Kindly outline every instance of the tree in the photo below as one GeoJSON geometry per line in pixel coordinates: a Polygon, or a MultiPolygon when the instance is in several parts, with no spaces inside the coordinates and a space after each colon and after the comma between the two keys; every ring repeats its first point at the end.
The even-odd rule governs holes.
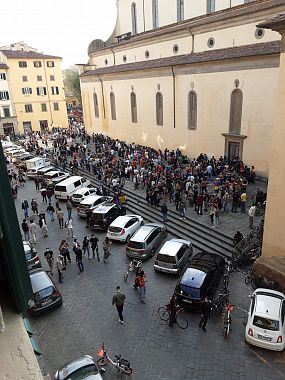
{"type": "Polygon", "coordinates": [[[71,67],[63,71],[63,75],[65,90],[66,94],[75,96],[78,100],[80,104],[82,104],[80,83],[79,72],[76,66],[71,66],[71,67]]]}

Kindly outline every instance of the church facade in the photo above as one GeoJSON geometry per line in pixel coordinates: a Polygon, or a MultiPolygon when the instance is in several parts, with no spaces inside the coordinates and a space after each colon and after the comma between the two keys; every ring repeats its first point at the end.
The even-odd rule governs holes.
{"type": "Polygon", "coordinates": [[[260,28],[255,26],[274,15],[285,11],[285,0],[257,0],[253,1],[237,0],[117,0],[118,17],[114,31],[109,41],[93,40],[88,47],[88,64],[79,65],[81,73],[81,86],[85,125],[89,133],[102,133],[112,137],[157,148],[180,149],[191,158],[196,157],[202,152],[208,155],[239,157],[247,164],[255,166],[257,172],[267,175],[276,100],[280,54],[280,34],[269,29],[260,28]]]}

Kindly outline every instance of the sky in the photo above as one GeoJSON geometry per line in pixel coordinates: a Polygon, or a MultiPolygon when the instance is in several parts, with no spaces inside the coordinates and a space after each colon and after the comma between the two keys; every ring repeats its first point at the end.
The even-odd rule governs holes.
{"type": "Polygon", "coordinates": [[[23,41],[32,47],[37,48],[39,52],[63,57],[62,68],[65,69],[75,64],[82,63],[87,63],[88,59],[87,49],[90,42],[95,39],[100,39],[105,40],[109,38],[115,26],[116,18],[116,0],[11,0],[1,1],[0,18],[0,46],[9,45],[16,42],[23,41]]]}

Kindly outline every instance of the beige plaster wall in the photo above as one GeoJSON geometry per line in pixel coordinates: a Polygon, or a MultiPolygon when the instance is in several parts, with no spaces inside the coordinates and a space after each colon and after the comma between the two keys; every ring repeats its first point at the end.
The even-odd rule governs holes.
{"type": "Polygon", "coordinates": [[[111,78],[103,77],[106,111],[106,119],[102,118],[103,113],[101,105],[100,118],[95,118],[92,94],[95,87],[99,103],[102,104],[100,82],[82,83],[84,113],[86,127],[89,132],[105,133],[112,137],[160,148],[175,149],[178,145],[188,155],[195,157],[201,152],[217,155],[224,155],[225,139],[221,134],[229,131],[230,104],[231,94],[235,87],[234,83],[235,79],[239,79],[241,89],[244,97],[241,134],[247,136],[244,142],[243,161],[256,166],[257,172],[268,174],[269,151],[275,102],[275,94],[277,83],[277,68],[250,69],[216,72],[199,72],[202,69],[186,68],[176,69],[176,128],[174,128],[173,114],[174,110],[173,99],[173,80],[170,68],[162,71],[155,76],[148,77],[146,72],[137,73],[128,79],[121,76],[111,78]],[[187,130],[188,117],[187,98],[192,85],[198,96],[198,125],[197,130],[187,130]],[[164,109],[164,123],[162,127],[156,125],[155,95],[158,89],[158,84],[163,95],[164,109]],[[138,123],[131,123],[130,97],[132,85],[137,97],[138,123]],[[111,86],[116,97],[116,108],[117,120],[110,120],[110,96],[111,86]]]}

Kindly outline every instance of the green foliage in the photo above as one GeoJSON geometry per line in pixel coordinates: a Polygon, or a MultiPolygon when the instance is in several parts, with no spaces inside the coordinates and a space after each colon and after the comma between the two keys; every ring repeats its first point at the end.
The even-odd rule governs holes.
{"type": "Polygon", "coordinates": [[[82,104],[81,95],[81,91],[79,73],[78,69],[74,66],[71,67],[63,71],[63,75],[65,88],[67,94],[74,95],[78,100],[80,104],[82,104]]]}

